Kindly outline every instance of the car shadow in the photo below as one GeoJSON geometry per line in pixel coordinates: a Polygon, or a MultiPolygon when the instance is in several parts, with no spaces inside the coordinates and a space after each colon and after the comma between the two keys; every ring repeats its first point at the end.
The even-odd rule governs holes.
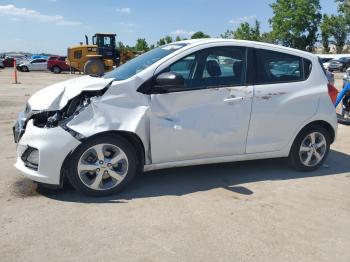
{"type": "Polygon", "coordinates": [[[63,189],[53,190],[38,187],[38,192],[47,197],[59,201],[85,203],[125,203],[134,199],[164,196],[180,196],[202,191],[206,191],[218,188],[223,188],[242,195],[251,195],[255,193],[242,184],[254,182],[278,180],[300,179],[308,177],[314,177],[334,175],[350,172],[350,155],[345,154],[334,150],[331,150],[327,160],[321,168],[313,172],[300,172],[290,169],[286,164],[285,159],[272,159],[207,165],[167,169],[149,172],[143,174],[136,178],[134,182],[124,191],[116,195],[105,197],[95,198],[82,195],[78,193],[70,186],[66,185],[63,189]]]}

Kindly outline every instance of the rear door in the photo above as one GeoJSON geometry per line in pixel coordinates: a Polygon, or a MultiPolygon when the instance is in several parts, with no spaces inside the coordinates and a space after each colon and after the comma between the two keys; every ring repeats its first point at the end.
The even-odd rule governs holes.
{"type": "Polygon", "coordinates": [[[254,95],[252,107],[252,113],[247,142],[247,153],[253,153],[274,151],[278,151],[288,144],[297,130],[309,119],[317,112],[320,88],[315,81],[309,77],[312,69],[312,63],[307,59],[297,56],[285,53],[262,49],[256,49],[256,75],[254,89],[254,95]]]}
{"type": "Polygon", "coordinates": [[[152,163],[160,163],[236,155],[241,155],[245,153],[246,139],[250,116],[253,87],[245,85],[247,52],[245,47],[218,47],[202,50],[179,60],[162,72],[176,72],[184,77],[186,85],[180,92],[176,92],[161,94],[152,94],[151,99],[151,115],[150,120],[152,163]]]}

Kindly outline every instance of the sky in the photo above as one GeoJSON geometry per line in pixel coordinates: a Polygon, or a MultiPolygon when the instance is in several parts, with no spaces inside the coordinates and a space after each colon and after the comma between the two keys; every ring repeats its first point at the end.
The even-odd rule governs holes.
{"type": "MultiPolygon", "coordinates": [[[[0,52],[13,51],[22,51],[36,53],[45,52],[55,54],[65,55],[67,48],[85,41],[84,35],[93,36],[96,32],[117,33],[117,40],[129,45],[134,45],[137,38],[145,38],[149,44],[154,44],[161,38],[167,35],[184,37],[188,38],[193,32],[202,31],[213,37],[218,37],[228,29],[235,29],[242,22],[253,22],[257,18],[261,23],[262,31],[269,31],[268,19],[272,16],[272,11],[269,5],[275,1],[271,0],[180,0],[173,1],[149,0],[45,0],[0,0],[0,52]]],[[[321,0],[322,13],[336,13],[336,4],[331,0],[321,0]]]]}

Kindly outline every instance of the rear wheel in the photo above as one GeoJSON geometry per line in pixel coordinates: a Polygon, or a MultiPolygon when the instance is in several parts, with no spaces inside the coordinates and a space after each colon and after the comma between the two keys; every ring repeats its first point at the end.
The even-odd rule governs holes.
{"type": "Polygon", "coordinates": [[[56,66],[55,65],[52,69],[52,72],[56,74],[60,74],[62,70],[61,69],[60,67],[56,66]]]}
{"type": "Polygon", "coordinates": [[[329,133],[323,128],[319,126],[315,125],[305,129],[299,134],[294,142],[290,153],[288,159],[290,166],[296,169],[304,171],[311,171],[315,170],[321,166],[325,160],[329,152],[330,144],[330,140],[329,133]]]}
{"type": "Polygon", "coordinates": [[[137,174],[141,162],[138,160],[136,151],[133,145],[131,144],[125,139],[123,137],[107,135],[102,135],[88,140],[79,146],[73,153],[69,163],[68,164],[68,172],[67,176],[69,181],[76,190],[82,193],[93,196],[104,196],[116,193],[125,188],[137,174]]]}
{"type": "Polygon", "coordinates": [[[85,63],[84,69],[84,73],[87,75],[102,75],[104,72],[104,65],[101,60],[97,59],[91,59],[85,63]]]}

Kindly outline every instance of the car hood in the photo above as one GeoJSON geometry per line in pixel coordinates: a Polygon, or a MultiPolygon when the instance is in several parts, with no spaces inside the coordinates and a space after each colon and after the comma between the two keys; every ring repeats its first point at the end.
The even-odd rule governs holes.
{"type": "Polygon", "coordinates": [[[58,83],[47,87],[40,90],[30,97],[28,101],[28,105],[31,110],[36,111],[53,111],[62,109],[68,102],[71,99],[75,97],[84,91],[96,91],[101,90],[113,81],[112,77],[108,79],[96,77],[85,76],[77,78],[58,83]]]}

